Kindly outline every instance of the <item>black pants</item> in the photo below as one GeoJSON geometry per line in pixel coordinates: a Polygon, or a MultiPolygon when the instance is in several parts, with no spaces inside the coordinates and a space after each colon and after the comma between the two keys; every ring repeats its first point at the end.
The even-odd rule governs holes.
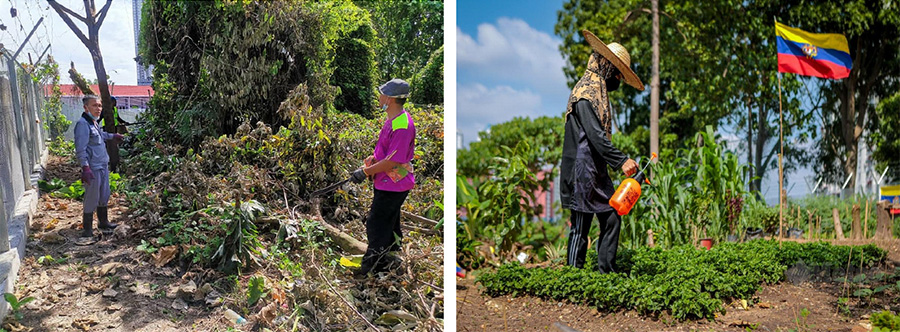
{"type": "Polygon", "coordinates": [[[366,230],[368,243],[368,247],[362,261],[362,265],[371,268],[379,261],[382,256],[391,251],[398,251],[401,249],[400,242],[402,238],[402,234],[400,225],[401,207],[407,196],[410,191],[398,192],[383,191],[375,188],[373,201],[366,222],[366,230]]]}
{"type": "MultiPolygon", "coordinates": [[[[606,273],[615,272],[615,258],[617,250],[621,221],[617,213],[613,210],[606,212],[597,213],[600,231],[597,243],[598,263],[598,270],[602,273],[606,273]]],[[[568,243],[567,261],[567,265],[583,268],[587,251],[589,233],[594,215],[593,213],[587,213],[575,211],[571,211],[571,226],[568,243]]]]}

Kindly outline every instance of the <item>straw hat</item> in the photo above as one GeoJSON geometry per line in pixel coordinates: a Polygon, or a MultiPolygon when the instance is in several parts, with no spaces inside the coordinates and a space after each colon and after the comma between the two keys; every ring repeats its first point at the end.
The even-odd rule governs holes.
{"type": "Polygon", "coordinates": [[[597,52],[615,65],[624,76],[624,82],[634,87],[640,91],[644,91],[644,86],[638,76],[634,73],[630,67],[631,62],[629,53],[625,47],[617,43],[604,44],[597,36],[587,30],[582,30],[583,35],[594,51],[597,52]]]}

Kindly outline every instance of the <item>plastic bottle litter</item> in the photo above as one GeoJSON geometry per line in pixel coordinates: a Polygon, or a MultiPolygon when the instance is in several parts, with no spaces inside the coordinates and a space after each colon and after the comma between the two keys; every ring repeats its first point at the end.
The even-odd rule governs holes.
{"type": "Polygon", "coordinates": [[[230,322],[235,325],[242,325],[246,323],[247,323],[246,319],[241,316],[237,313],[230,309],[229,309],[225,311],[225,316],[228,320],[230,322]]]}

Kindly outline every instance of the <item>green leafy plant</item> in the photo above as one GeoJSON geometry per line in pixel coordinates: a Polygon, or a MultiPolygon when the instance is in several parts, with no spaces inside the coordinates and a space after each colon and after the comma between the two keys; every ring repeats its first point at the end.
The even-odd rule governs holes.
{"type": "Polygon", "coordinates": [[[157,248],[147,241],[142,239],[140,244],[136,247],[136,250],[139,251],[149,254],[151,254],[157,251],[157,248]]]}
{"type": "Polygon", "coordinates": [[[43,192],[50,193],[67,186],[66,181],[56,178],[55,178],[50,181],[38,180],[38,185],[39,189],[43,192]]]}
{"type": "Polygon", "coordinates": [[[64,263],[68,261],[68,257],[63,256],[59,258],[55,258],[50,255],[46,255],[37,258],[37,263],[43,265],[56,265],[64,263]]]}
{"type": "Polygon", "coordinates": [[[265,277],[261,276],[255,276],[250,278],[248,283],[247,298],[248,305],[251,306],[255,305],[260,299],[266,295],[267,291],[265,285],[265,277]]]}
{"type": "Polygon", "coordinates": [[[24,316],[21,310],[25,304],[26,304],[36,299],[33,297],[26,297],[20,300],[12,293],[4,293],[3,295],[6,302],[10,305],[13,316],[16,320],[21,320],[24,316]]]}
{"type": "Polygon", "coordinates": [[[467,235],[470,240],[474,239],[477,231],[479,235],[488,235],[504,254],[510,250],[527,223],[531,222],[539,212],[535,208],[537,204],[535,193],[541,186],[537,177],[528,167],[526,160],[519,156],[526,154],[530,147],[524,140],[516,146],[516,152],[506,146],[501,147],[511,158],[493,158],[494,164],[490,166],[492,174],[491,179],[472,184],[462,177],[457,177],[458,189],[458,205],[464,209],[468,218],[464,221],[467,235]]]}
{"type": "Polygon", "coordinates": [[[84,188],[82,184],[81,180],[78,180],[67,186],[61,188],[51,193],[51,197],[52,196],[60,198],[74,199],[79,200],[83,198],[84,192],[84,188]]]}
{"type": "Polygon", "coordinates": [[[870,318],[873,328],[872,332],[893,332],[900,331],[900,316],[896,315],[891,312],[887,311],[880,311],[872,314],[870,318]]]}
{"type": "Polygon", "coordinates": [[[48,150],[51,154],[63,157],[67,157],[71,158],[74,157],[75,149],[74,142],[66,140],[65,138],[60,136],[60,137],[53,138],[48,146],[48,150]]]}
{"type": "Polygon", "coordinates": [[[253,253],[255,249],[261,247],[257,237],[258,233],[256,227],[253,222],[259,214],[265,211],[263,206],[258,201],[250,200],[251,201],[230,203],[224,208],[220,209],[223,219],[228,220],[227,232],[224,239],[212,257],[212,260],[216,262],[219,269],[227,273],[236,273],[245,264],[256,259],[253,253]]]}
{"type": "MultiPolygon", "coordinates": [[[[781,243],[761,240],[745,243],[724,243],[709,250],[699,250],[691,246],[678,246],[668,250],[642,247],[635,249],[620,250],[616,260],[618,273],[602,274],[594,271],[597,263],[590,263],[597,253],[590,252],[584,270],[566,266],[558,268],[526,268],[516,262],[500,266],[496,271],[483,273],[477,279],[486,294],[492,296],[507,294],[518,295],[530,295],[557,300],[565,300],[592,305],[604,310],[634,309],[646,315],[666,311],[679,320],[694,318],[713,318],[715,314],[723,311],[727,300],[751,298],[763,284],[773,284],[783,279],[785,271],[802,257],[815,257],[824,260],[824,265],[841,261],[835,254],[849,251],[849,247],[820,244],[781,243]]],[[[858,252],[865,264],[875,264],[884,260],[886,252],[874,246],[854,247],[854,254],[858,252]]]]}

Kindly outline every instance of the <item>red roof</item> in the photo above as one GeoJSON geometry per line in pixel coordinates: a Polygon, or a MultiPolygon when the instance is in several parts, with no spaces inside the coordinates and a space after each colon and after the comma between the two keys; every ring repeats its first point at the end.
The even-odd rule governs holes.
{"type": "MultiPolygon", "coordinates": [[[[145,97],[152,96],[154,92],[151,86],[119,85],[109,85],[111,95],[117,97],[145,97]]],[[[73,84],[60,84],[60,89],[63,96],[81,96],[82,94],[80,90],[73,84]]],[[[45,85],[45,93],[49,95],[51,87],[50,85],[45,85]]],[[[91,89],[99,94],[99,87],[96,85],[92,85],[91,89]]]]}

